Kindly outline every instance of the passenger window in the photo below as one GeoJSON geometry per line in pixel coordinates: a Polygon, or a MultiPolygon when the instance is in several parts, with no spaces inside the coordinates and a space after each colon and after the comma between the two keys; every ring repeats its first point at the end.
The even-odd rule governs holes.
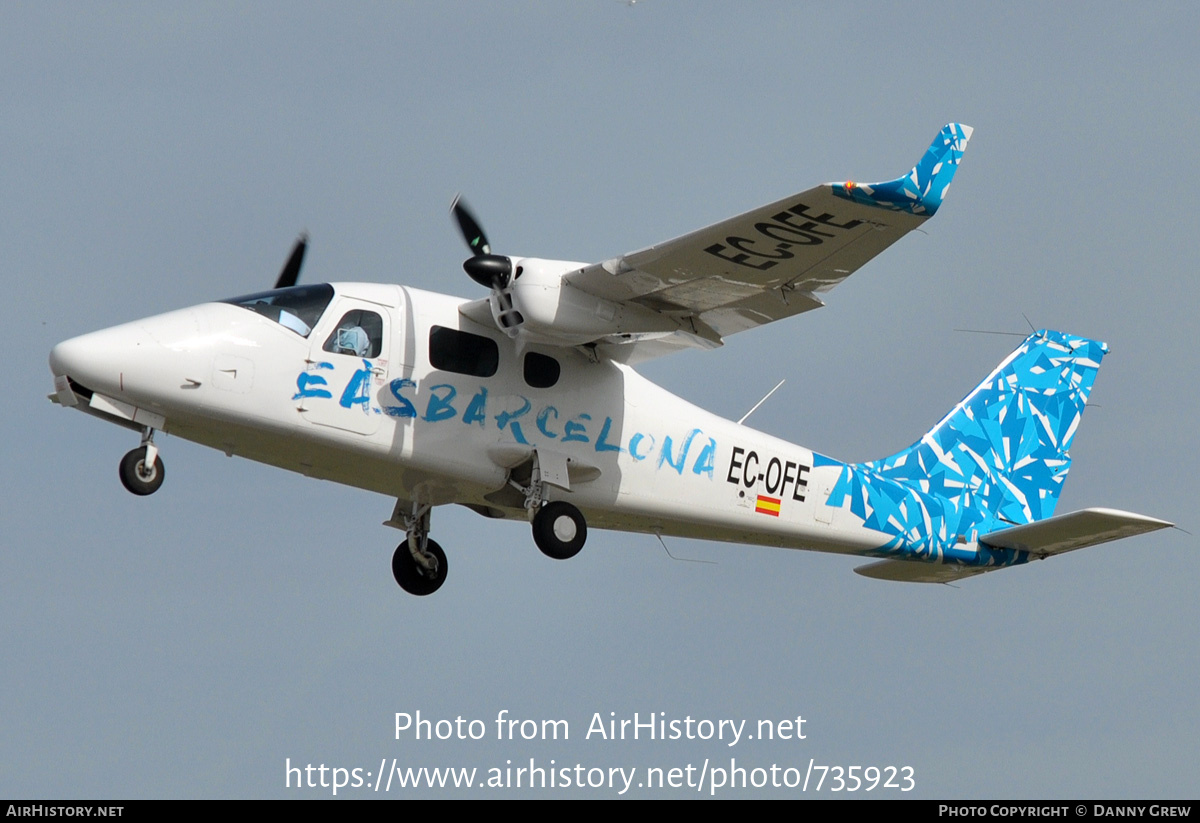
{"type": "Polygon", "coordinates": [[[560,364],[555,358],[534,352],[527,352],[524,359],[524,378],[526,383],[533,388],[548,388],[553,386],[558,382],[561,372],[560,364]]]}
{"type": "Polygon", "coordinates": [[[355,310],[345,314],[323,346],[324,351],[370,359],[377,358],[382,350],[383,326],[381,316],[373,311],[355,310]]]}
{"type": "Polygon", "coordinates": [[[494,340],[479,335],[439,326],[433,326],[430,331],[429,346],[429,359],[432,366],[437,369],[478,377],[490,377],[496,374],[499,357],[498,346],[494,340]]]}

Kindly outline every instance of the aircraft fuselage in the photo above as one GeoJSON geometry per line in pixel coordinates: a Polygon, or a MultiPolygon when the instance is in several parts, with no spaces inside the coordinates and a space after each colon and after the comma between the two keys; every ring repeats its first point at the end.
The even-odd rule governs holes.
{"type": "Polygon", "coordinates": [[[211,302],[72,339],[55,348],[51,368],[94,395],[76,398],[87,410],[141,424],[236,455],[407,501],[466,504],[494,516],[525,519],[522,498],[507,480],[538,450],[543,467],[559,461],[567,474],[547,486],[547,500],[570,499],[594,526],[776,546],[861,553],[884,544],[882,536],[838,522],[840,510],[824,506],[840,468],[814,467],[812,451],[716,416],[656,386],[626,365],[590,358],[579,348],[520,348],[506,337],[459,315],[460,299],[395,285],[335,283],[333,300],[307,336],[241,306],[211,302]],[[495,373],[481,377],[471,363],[431,364],[431,332],[435,327],[469,333],[495,343],[495,373]],[[343,317],[364,310],[380,317],[379,350],[368,356],[325,350],[324,344],[343,317]],[[558,364],[558,375],[527,374],[530,355],[558,364]]]}

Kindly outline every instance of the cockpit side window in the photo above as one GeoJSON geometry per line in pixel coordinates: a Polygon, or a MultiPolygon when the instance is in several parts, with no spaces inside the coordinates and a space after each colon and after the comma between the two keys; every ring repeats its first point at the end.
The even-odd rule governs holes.
{"type": "Polygon", "coordinates": [[[303,337],[307,338],[334,296],[333,287],[327,284],[315,284],[268,291],[220,301],[248,309],[276,322],[303,337]]]}
{"type": "Polygon", "coordinates": [[[323,346],[324,351],[349,355],[370,359],[378,357],[382,349],[383,327],[381,316],[373,311],[355,310],[345,314],[323,346]]]}
{"type": "Polygon", "coordinates": [[[483,336],[435,325],[431,327],[429,342],[429,359],[432,366],[437,369],[478,377],[491,377],[497,373],[499,358],[499,349],[495,341],[483,336]]]}

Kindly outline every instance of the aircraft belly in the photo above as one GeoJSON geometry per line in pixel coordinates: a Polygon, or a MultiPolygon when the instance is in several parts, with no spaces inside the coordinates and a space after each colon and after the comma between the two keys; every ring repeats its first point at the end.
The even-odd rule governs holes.
{"type": "Polygon", "coordinates": [[[452,460],[439,463],[435,461],[411,461],[379,440],[369,440],[334,429],[288,427],[269,429],[254,422],[232,423],[205,416],[180,415],[173,418],[172,434],[221,451],[316,478],[329,480],[395,497],[410,495],[413,489],[423,484],[428,485],[436,478],[438,491],[436,502],[445,503],[478,498],[504,483],[505,473],[498,468],[452,460]]]}
{"type": "Polygon", "coordinates": [[[646,404],[661,413],[646,414],[639,405],[627,407],[620,442],[626,445],[612,466],[603,466],[600,481],[551,496],[575,503],[595,527],[646,532],[751,544],[858,554],[876,551],[886,543],[886,536],[867,529],[841,509],[826,504],[839,468],[815,465],[812,451],[721,419],[669,395],[647,398],[646,404]]]}
{"type": "Polygon", "coordinates": [[[844,532],[831,530],[818,524],[786,522],[760,526],[755,522],[693,509],[689,507],[655,504],[649,501],[628,501],[623,499],[619,508],[602,511],[584,508],[589,524],[597,528],[660,534],[679,537],[785,548],[852,554],[863,554],[875,551],[884,543],[882,536],[862,530],[844,532]]]}

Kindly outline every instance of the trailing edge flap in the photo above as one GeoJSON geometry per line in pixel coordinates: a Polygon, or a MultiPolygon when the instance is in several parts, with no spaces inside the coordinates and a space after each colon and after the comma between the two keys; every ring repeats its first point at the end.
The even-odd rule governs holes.
{"type": "Polygon", "coordinates": [[[907,560],[885,560],[854,568],[855,572],[866,577],[883,580],[904,582],[947,583],[978,574],[1004,567],[992,566],[966,566],[961,564],[907,560]]]}
{"type": "Polygon", "coordinates": [[[1060,515],[1032,523],[1004,529],[979,536],[979,542],[993,548],[1003,548],[1028,551],[1033,555],[1045,557],[1173,526],[1172,523],[1143,515],[1111,509],[1095,508],[1060,515]]]}

